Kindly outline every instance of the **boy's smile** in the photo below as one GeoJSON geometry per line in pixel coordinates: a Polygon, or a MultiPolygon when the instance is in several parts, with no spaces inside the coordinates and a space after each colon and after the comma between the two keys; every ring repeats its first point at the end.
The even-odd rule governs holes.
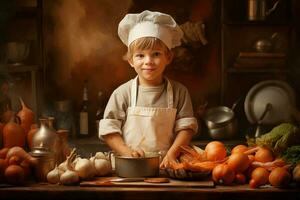
{"type": "Polygon", "coordinates": [[[171,58],[168,57],[163,49],[158,47],[159,48],[143,50],[139,50],[135,51],[131,60],[129,60],[130,65],[133,67],[139,76],[140,85],[149,86],[156,86],[161,84],[163,79],[163,73],[165,69],[165,67],[170,63],[171,59],[171,58]]]}

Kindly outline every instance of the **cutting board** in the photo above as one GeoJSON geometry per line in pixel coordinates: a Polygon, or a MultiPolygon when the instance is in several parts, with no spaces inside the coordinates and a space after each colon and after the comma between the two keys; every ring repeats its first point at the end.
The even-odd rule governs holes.
{"type": "Polygon", "coordinates": [[[214,187],[214,182],[211,180],[188,181],[184,181],[180,180],[170,179],[170,182],[166,183],[150,183],[142,181],[128,182],[111,182],[109,181],[117,177],[100,177],[89,181],[84,181],[80,183],[80,186],[95,186],[93,187],[102,186],[129,186],[136,187],[134,186],[141,187],[193,187],[206,188],[210,188],[214,187]]]}

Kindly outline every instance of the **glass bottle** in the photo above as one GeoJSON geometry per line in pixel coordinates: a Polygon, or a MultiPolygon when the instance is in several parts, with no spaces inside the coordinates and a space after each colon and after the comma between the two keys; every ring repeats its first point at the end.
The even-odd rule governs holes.
{"type": "Polygon", "coordinates": [[[86,80],[84,81],[83,96],[79,117],[79,134],[81,137],[84,136],[88,136],[89,134],[89,120],[88,105],[89,107],[88,94],[87,82],[86,80]]]}
{"type": "Polygon", "coordinates": [[[95,117],[96,121],[95,119],[96,130],[95,131],[96,135],[98,135],[99,123],[100,121],[103,117],[104,112],[105,108],[105,106],[104,95],[102,91],[99,91],[97,97],[97,109],[95,117]]]}

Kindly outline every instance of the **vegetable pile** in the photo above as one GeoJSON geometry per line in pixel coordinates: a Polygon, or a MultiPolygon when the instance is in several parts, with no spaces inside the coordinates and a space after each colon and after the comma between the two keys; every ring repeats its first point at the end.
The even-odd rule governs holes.
{"type": "Polygon", "coordinates": [[[280,154],[284,152],[288,147],[295,145],[300,145],[300,132],[298,127],[297,126],[290,123],[283,123],[275,127],[268,133],[267,133],[256,139],[255,143],[260,146],[267,146],[273,150],[275,154],[280,154]]]}
{"type": "Polygon", "coordinates": [[[94,156],[89,159],[79,157],[76,153],[76,149],[73,149],[67,159],[58,166],[57,166],[47,174],[47,180],[49,183],[56,184],[71,185],[79,183],[82,180],[87,180],[92,178],[96,176],[104,176],[109,174],[112,172],[111,165],[110,161],[108,156],[101,152],[97,152],[94,156]]]}
{"type": "Polygon", "coordinates": [[[32,170],[36,165],[37,164],[37,160],[29,154],[22,148],[17,146],[10,148],[4,148],[0,150],[0,183],[9,183],[15,185],[20,185],[24,184],[26,180],[31,176],[32,170]]]}

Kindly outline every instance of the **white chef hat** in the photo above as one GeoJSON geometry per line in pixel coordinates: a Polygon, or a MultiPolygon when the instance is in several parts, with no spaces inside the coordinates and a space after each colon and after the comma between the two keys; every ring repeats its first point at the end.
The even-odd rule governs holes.
{"type": "Polygon", "coordinates": [[[128,46],[135,40],[139,38],[146,37],[155,37],[161,40],[170,49],[180,45],[181,43],[181,38],[184,36],[182,31],[175,21],[170,15],[158,12],[154,12],[146,10],[138,14],[128,14],[123,18],[119,24],[118,30],[118,34],[123,43],[128,46]]]}

